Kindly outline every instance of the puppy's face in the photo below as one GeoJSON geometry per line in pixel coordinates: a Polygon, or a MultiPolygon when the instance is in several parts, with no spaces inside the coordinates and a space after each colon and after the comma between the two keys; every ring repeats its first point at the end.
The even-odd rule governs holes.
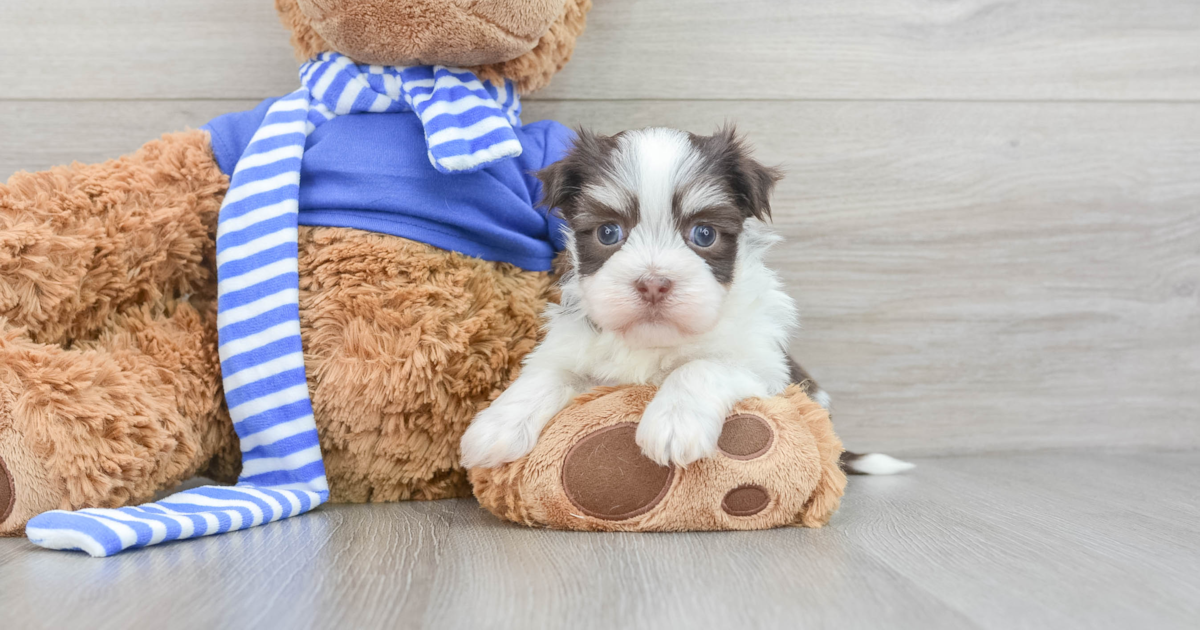
{"type": "Polygon", "coordinates": [[[619,334],[633,346],[674,346],[715,327],[737,267],[739,238],[746,220],[764,220],[770,214],[769,195],[779,174],[753,160],[731,127],[705,138],[673,129],[652,128],[603,137],[582,130],[569,156],[538,174],[544,185],[544,205],[559,209],[569,225],[572,235],[570,246],[585,313],[599,328],[619,334]]]}

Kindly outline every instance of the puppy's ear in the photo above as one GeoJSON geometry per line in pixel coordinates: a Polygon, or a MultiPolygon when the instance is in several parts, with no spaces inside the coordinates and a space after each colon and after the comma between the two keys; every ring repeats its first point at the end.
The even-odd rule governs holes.
{"type": "Polygon", "coordinates": [[[542,184],[542,196],[540,205],[550,210],[558,209],[560,213],[566,213],[568,208],[581,191],[582,173],[578,170],[577,165],[571,158],[571,153],[535,174],[542,184]]]}
{"type": "Polygon", "coordinates": [[[565,156],[557,162],[537,172],[536,175],[542,183],[542,198],[541,205],[549,209],[558,209],[564,218],[570,220],[576,209],[576,201],[581,193],[588,176],[607,164],[609,155],[616,144],[615,138],[598,135],[585,128],[579,128],[573,146],[565,156]]]}
{"type": "Polygon", "coordinates": [[[783,176],[781,169],[765,166],[753,158],[750,150],[733,125],[725,125],[712,136],[695,138],[698,148],[710,159],[718,174],[725,178],[737,204],[746,218],[751,216],[764,221],[771,217],[770,198],[775,185],[783,176]]]}

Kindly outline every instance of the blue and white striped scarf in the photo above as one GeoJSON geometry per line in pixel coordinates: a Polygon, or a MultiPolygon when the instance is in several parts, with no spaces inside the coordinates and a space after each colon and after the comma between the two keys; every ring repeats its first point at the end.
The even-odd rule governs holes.
{"type": "Polygon", "coordinates": [[[513,126],[519,126],[520,101],[511,82],[499,87],[480,81],[468,71],[436,66],[392,67],[357,65],[338,53],[325,53],[301,67],[301,88],[273,104],[236,165],[219,216],[217,242],[219,351],[226,399],[242,451],[243,469],[236,487],[207,486],[178,493],[157,502],[134,507],[47,512],[30,520],[25,531],[31,541],[46,548],[80,550],[95,556],[108,556],[130,548],[248,528],[304,513],[327,500],[329,493],[304,370],[298,299],[298,203],[301,164],[308,135],[318,126],[341,114],[414,111],[423,123],[430,162],[442,173],[470,172],[522,153],[513,126]]]}

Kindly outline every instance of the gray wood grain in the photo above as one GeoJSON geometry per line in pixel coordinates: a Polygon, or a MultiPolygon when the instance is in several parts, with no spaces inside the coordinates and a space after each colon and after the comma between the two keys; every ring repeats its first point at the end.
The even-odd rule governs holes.
{"type": "Polygon", "coordinates": [[[259,100],[113,101],[0,101],[0,181],[6,181],[14,172],[44,170],[54,166],[76,162],[93,163],[117,157],[134,151],[143,144],[166,133],[199,127],[221,114],[253,108],[259,100]]]}
{"type": "Polygon", "coordinates": [[[152,625],[176,628],[395,628],[406,620],[419,618],[427,607],[442,548],[455,512],[453,502],[410,502],[383,505],[327,506],[312,514],[250,530],[127,553],[109,559],[91,559],[79,553],[57,553],[38,549],[23,539],[0,539],[0,603],[6,628],[80,628],[117,630],[152,625]]]}
{"type": "MultiPolygon", "coordinates": [[[[936,99],[1175,100],[1200,98],[1200,3],[1171,0],[1021,0],[806,2],[787,0],[688,0],[686,7],[673,0],[604,0],[596,2],[573,60],[542,97],[576,99],[936,99]]],[[[20,61],[0,65],[0,98],[259,98],[293,90],[296,62],[269,0],[213,0],[153,3],[142,0],[0,0],[0,58],[20,61]]]]}
{"type": "Polygon", "coordinates": [[[294,59],[287,32],[280,23],[271,0],[205,0],[194,2],[149,2],[142,0],[41,0],[34,2],[0,0],[0,58],[10,60],[0,72],[0,99],[97,99],[262,98],[284,94],[296,89],[298,62],[294,59]]]}
{"type": "MultiPolygon", "coordinates": [[[[804,325],[792,349],[833,396],[836,424],[851,448],[926,454],[1076,446],[1175,447],[1200,447],[1200,284],[1200,104],[1092,103],[538,102],[527,104],[526,120],[549,118],[609,131],[652,124],[668,124],[707,133],[726,120],[737,121],[766,162],[783,165],[788,174],[775,197],[775,224],[787,240],[771,258],[801,306],[804,325]]],[[[37,169],[75,158],[89,161],[116,156],[165,131],[199,124],[224,111],[250,107],[253,101],[0,103],[0,178],[17,168],[37,169]]]]}
{"type": "Polygon", "coordinates": [[[349,628],[429,627],[442,628],[855,628],[1192,628],[1200,613],[1200,533],[1179,507],[1180,501],[1194,505],[1199,452],[1087,452],[1075,451],[920,459],[914,472],[898,477],[852,478],[842,508],[827,528],[722,533],[646,534],[569,533],[527,529],[499,522],[471,500],[325,507],[310,515],[252,530],[132,552],[107,560],[41,550],[20,539],[0,539],[0,604],[6,628],[247,627],[349,628]]]}
{"type": "MultiPolygon", "coordinates": [[[[1200,558],[1200,536],[1188,528],[1169,525],[1156,517],[1166,500],[1146,497],[1166,481],[1140,463],[1152,453],[1134,457],[1092,456],[1075,453],[1046,453],[1035,455],[999,455],[929,460],[911,476],[861,479],[858,484],[868,489],[852,496],[839,516],[857,544],[890,569],[916,583],[984,628],[1043,627],[1068,628],[1143,627],[1152,611],[1156,624],[1180,628],[1192,626],[1200,615],[1200,583],[1192,576],[1200,558]],[[1118,505],[1106,504],[1106,493],[1097,491],[1076,468],[1077,462],[1090,469],[1106,468],[1097,481],[1110,482],[1133,477],[1143,482],[1142,491],[1118,505]],[[1031,464],[1040,470],[1032,477],[1020,473],[1031,464]]],[[[1175,455],[1175,467],[1195,466],[1196,454],[1175,455]]]]}
{"type": "Polygon", "coordinates": [[[872,627],[887,618],[891,627],[972,628],[966,618],[882,566],[863,550],[855,549],[841,528],[806,530],[790,528],[771,531],[687,534],[634,534],[561,532],[529,529],[501,522],[472,502],[460,503],[433,590],[434,596],[423,622],[426,627],[476,628],[497,626],[497,620],[519,620],[522,628],[594,627],[599,628],[781,628],[785,627],[840,628],[872,627]]]}
{"type": "MultiPolygon", "coordinates": [[[[1050,456],[1046,453],[1011,453],[967,460],[958,469],[962,474],[1003,486],[1013,484],[1034,485],[1038,494],[1045,492],[1059,495],[1060,508],[1088,512],[1090,527],[1127,528],[1138,535],[1153,535],[1152,531],[1168,531],[1178,538],[1200,541],[1200,478],[1195,467],[1187,465],[1195,459],[1191,452],[1107,452],[1102,457],[1050,456]],[[1153,495],[1154,510],[1142,509],[1149,495],[1153,495]]],[[[1186,552],[1194,555],[1198,549],[1193,547],[1186,552]]]]}
{"type": "Polygon", "coordinates": [[[828,2],[781,0],[689,0],[686,5],[670,0],[608,0],[597,1],[572,63],[541,96],[546,98],[799,99],[969,99],[973,100],[1196,99],[1200,92],[1200,4],[1167,0],[1133,3],[1116,0],[974,0],[943,2],[937,0],[828,2]]]}

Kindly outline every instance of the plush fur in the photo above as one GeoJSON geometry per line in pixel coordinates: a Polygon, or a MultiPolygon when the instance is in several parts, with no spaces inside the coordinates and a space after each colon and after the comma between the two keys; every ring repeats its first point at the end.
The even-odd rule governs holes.
{"type": "Polygon", "coordinates": [[[505,263],[493,263],[394,237],[341,228],[302,228],[300,241],[301,321],[310,389],[333,501],[347,502],[386,501],[467,496],[471,491],[458,461],[457,443],[472,417],[513,380],[522,359],[538,341],[541,307],[557,294],[549,274],[526,272],[505,263]]]}
{"type": "Polygon", "coordinates": [[[460,66],[472,66],[496,59],[507,60],[531,50],[548,27],[561,14],[564,0],[528,0],[518,3],[465,3],[442,0],[413,0],[397,3],[386,0],[344,0],[328,8],[322,0],[297,0],[299,7],[309,18],[314,30],[336,50],[360,62],[387,65],[422,65],[434,62],[460,66]]]}
{"type": "Polygon", "coordinates": [[[215,300],[215,247],[211,234],[228,180],[216,166],[206,132],[194,131],[168,135],[150,142],[132,155],[93,165],[77,164],[37,173],[16,173],[0,191],[0,315],[12,326],[22,326],[33,341],[62,345],[74,339],[89,339],[112,327],[111,317],[137,305],[159,303],[169,297],[188,294],[201,301],[215,300]]]}

